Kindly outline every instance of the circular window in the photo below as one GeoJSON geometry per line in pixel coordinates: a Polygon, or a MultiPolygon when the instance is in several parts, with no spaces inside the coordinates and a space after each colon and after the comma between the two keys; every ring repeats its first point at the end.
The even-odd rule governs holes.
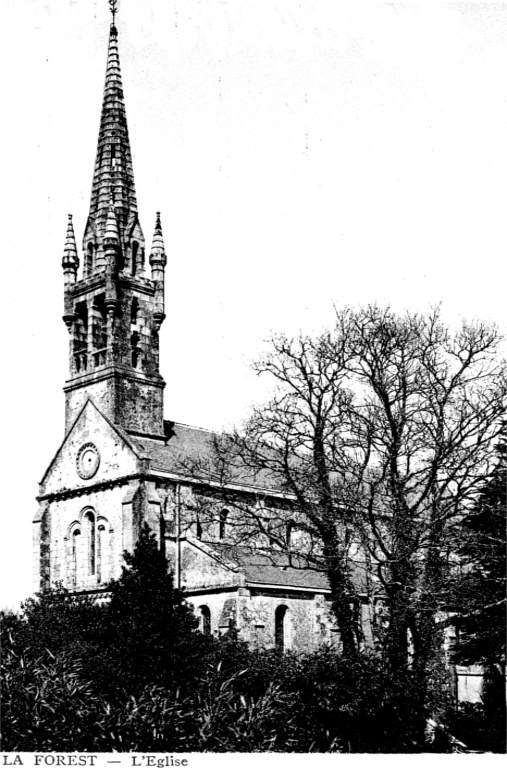
{"type": "Polygon", "coordinates": [[[76,460],[77,470],[80,477],[84,479],[88,479],[93,477],[97,471],[100,463],[100,456],[97,447],[92,443],[90,442],[85,444],[79,449],[76,460]]]}

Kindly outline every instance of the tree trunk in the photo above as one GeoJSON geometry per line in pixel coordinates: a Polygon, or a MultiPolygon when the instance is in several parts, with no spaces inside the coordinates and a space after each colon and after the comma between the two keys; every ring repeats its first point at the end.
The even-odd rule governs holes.
{"type": "Polygon", "coordinates": [[[350,657],[356,656],[358,652],[358,643],[359,633],[356,622],[354,606],[355,592],[348,575],[347,565],[342,554],[343,550],[337,542],[335,532],[324,539],[324,557],[326,564],[326,569],[331,591],[331,607],[336,619],[341,638],[343,655],[350,657]]]}

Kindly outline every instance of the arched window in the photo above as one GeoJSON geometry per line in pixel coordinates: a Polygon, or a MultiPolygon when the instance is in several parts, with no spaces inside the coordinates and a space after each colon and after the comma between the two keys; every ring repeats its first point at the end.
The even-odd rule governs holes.
{"type": "Polygon", "coordinates": [[[287,612],[288,608],[284,605],[281,605],[276,608],[275,615],[275,647],[280,652],[284,652],[287,647],[287,612]]]}
{"type": "Polygon", "coordinates": [[[99,524],[98,528],[97,541],[97,579],[99,583],[104,579],[104,557],[106,532],[106,528],[104,524],[99,524]]]}
{"type": "Polygon", "coordinates": [[[199,617],[199,629],[202,634],[207,635],[211,635],[211,616],[209,606],[203,605],[199,607],[200,616],[199,617]]]}
{"type": "Polygon", "coordinates": [[[91,275],[93,268],[94,247],[92,241],[87,244],[86,254],[85,271],[85,275],[91,275]]]}
{"type": "Polygon", "coordinates": [[[229,511],[226,509],[221,509],[219,516],[219,539],[221,540],[225,539],[226,533],[226,527],[229,511]]]}
{"type": "Polygon", "coordinates": [[[138,322],[139,302],[138,300],[135,296],[132,301],[131,308],[131,324],[135,326],[138,322]]]}
{"type": "Polygon", "coordinates": [[[107,312],[105,302],[105,295],[101,294],[94,298],[92,309],[92,330],[93,358],[94,366],[97,367],[105,364],[106,360],[107,336],[107,312]]]}
{"type": "Polygon", "coordinates": [[[87,507],[81,511],[78,519],[70,525],[66,536],[67,562],[67,582],[69,586],[85,588],[95,584],[107,582],[111,576],[112,550],[112,530],[107,519],[97,514],[93,508],[87,507]]]}
{"type": "Polygon", "coordinates": [[[138,257],[139,243],[135,240],[132,245],[132,276],[135,276],[137,272],[137,263],[138,257]]]}
{"type": "Polygon", "coordinates": [[[141,353],[140,342],[140,336],[138,332],[134,332],[131,336],[131,357],[132,367],[136,368],[139,362],[141,353]]]}
{"type": "Polygon", "coordinates": [[[86,302],[80,302],[75,305],[73,344],[74,364],[76,373],[87,369],[87,349],[88,327],[88,308],[86,302]]]}
{"type": "Polygon", "coordinates": [[[86,538],[87,558],[88,574],[93,576],[96,572],[96,528],[95,515],[92,511],[88,511],[84,514],[83,523],[85,527],[86,538]]]}
{"type": "Polygon", "coordinates": [[[78,561],[79,546],[81,531],[79,528],[73,530],[71,537],[71,581],[73,586],[77,585],[78,579],[78,567],[79,559],[78,561]]]}

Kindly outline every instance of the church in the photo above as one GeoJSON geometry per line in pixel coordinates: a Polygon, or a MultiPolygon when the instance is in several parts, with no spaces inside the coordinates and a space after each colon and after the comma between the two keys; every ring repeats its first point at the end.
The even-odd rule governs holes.
{"type": "MultiPolygon", "coordinates": [[[[59,583],[74,592],[104,593],[109,580],[120,576],[124,551],[132,551],[144,522],[156,534],[174,573],[175,582],[195,609],[203,633],[219,634],[234,626],[241,637],[253,645],[307,651],[338,639],[329,610],[329,588],[324,574],[295,566],[281,552],[273,556],[262,549],[233,548],[228,538],[235,511],[226,507],[217,489],[192,473],[192,460],[206,455],[214,438],[212,433],[164,418],[164,380],[159,368],[159,340],[165,315],[164,285],[167,262],[160,213],[156,213],[151,245],[148,249],[138,215],[134,174],[121,77],[118,34],[113,14],[108,46],[106,74],[89,212],[84,232],[82,250],[78,250],[71,215],[68,221],[62,263],[64,283],[64,320],[69,336],[69,375],[65,385],[65,437],[42,477],[33,537],[36,591],[59,583]],[[205,523],[194,513],[205,500],[209,514],[205,523]]],[[[260,498],[274,509],[284,504],[284,496],[271,478],[252,477],[246,470],[228,488],[243,505],[256,506],[260,498]]],[[[365,641],[372,644],[369,593],[359,572],[357,577],[365,641]]]]}

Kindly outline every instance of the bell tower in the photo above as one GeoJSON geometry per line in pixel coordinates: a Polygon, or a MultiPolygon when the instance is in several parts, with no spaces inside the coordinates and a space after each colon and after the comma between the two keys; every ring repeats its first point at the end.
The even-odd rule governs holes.
{"type": "Polygon", "coordinates": [[[71,215],[68,222],[62,265],[64,276],[64,321],[69,331],[69,378],[65,384],[66,410],[66,434],[89,396],[113,423],[132,434],[163,438],[163,391],[165,383],[159,372],[159,331],[164,318],[164,284],[166,259],[160,217],[157,212],[149,263],[150,275],[146,270],[145,241],[138,215],[134,176],[121,77],[117,30],[115,23],[116,2],[110,2],[113,16],[110,31],[103,101],[89,212],[83,239],[83,256],[80,264],[71,215]]]}

